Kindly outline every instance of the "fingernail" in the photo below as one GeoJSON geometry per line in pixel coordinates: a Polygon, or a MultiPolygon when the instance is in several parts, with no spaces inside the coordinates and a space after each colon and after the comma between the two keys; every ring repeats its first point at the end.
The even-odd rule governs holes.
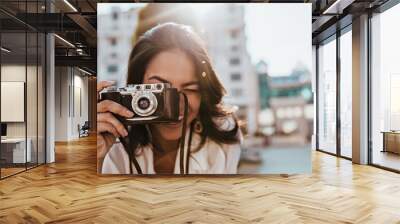
{"type": "Polygon", "coordinates": [[[128,132],[125,130],[123,131],[124,137],[128,136],[128,132]]]}
{"type": "Polygon", "coordinates": [[[129,111],[131,110],[126,110],[125,112],[127,116],[132,117],[134,115],[133,112],[129,111]]]}

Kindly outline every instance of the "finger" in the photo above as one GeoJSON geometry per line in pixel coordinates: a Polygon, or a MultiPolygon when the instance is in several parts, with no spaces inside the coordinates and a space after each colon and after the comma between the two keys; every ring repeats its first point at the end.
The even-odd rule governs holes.
{"type": "Polygon", "coordinates": [[[98,123],[97,133],[100,134],[104,135],[105,134],[111,134],[117,138],[119,138],[120,137],[118,133],[114,127],[110,124],[105,122],[102,122],[98,123]]]}
{"type": "Polygon", "coordinates": [[[102,122],[98,122],[97,127],[97,133],[101,134],[102,133],[107,132],[113,134],[116,138],[120,137],[117,131],[110,123],[102,122]]]}
{"type": "Polygon", "coordinates": [[[111,112],[115,114],[117,114],[121,116],[130,118],[130,117],[134,116],[134,113],[125,107],[113,101],[109,100],[105,100],[98,103],[97,104],[97,112],[100,113],[107,112],[111,112]]]}
{"type": "Polygon", "coordinates": [[[120,135],[124,137],[126,137],[128,134],[127,130],[125,128],[122,123],[118,120],[110,113],[98,113],[97,116],[97,121],[100,122],[106,122],[112,124],[119,134],[120,135]]]}
{"type": "Polygon", "coordinates": [[[115,84],[115,81],[101,81],[97,83],[97,92],[99,92],[105,88],[111,86],[115,84]]]}

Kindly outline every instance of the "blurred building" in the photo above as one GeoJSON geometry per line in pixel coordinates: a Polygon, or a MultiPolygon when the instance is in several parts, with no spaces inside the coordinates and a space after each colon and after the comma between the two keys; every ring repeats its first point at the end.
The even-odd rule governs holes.
{"type": "Polygon", "coordinates": [[[257,76],[254,71],[246,46],[245,26],[244,17],[244,9],[242,5],[226,4],[210,9],[206,16],[200,17],[200,27],[201,33],[206,41],[207,47],[213,64],[217,73],[229,94],[223,99],[226,104],[238,106],[238,110],[236,113],[240,119],[245,121],[247,130],[249,134],[253,134],[257,131],[258,127],[257,115],[259,111],[257,76]]]}
{"type": "MultiPolygon", "coordinates": [[[[303,66],[298,64],[289,75],[273,76],[268,73],[268,66],[264,61],[260,61],[256,66],[259,83],[259,92],[262,111],[263,116],[274,116],[268,120],[273,120],[274,134],[279,135],[299,135],[303,141],[309,141],[311,137],[313,129],[313,100],[311,86],[311,73],[303,66]],[[266,113],[266,111],[270,111],[270,113],[266,113]]],[[[265,129],[267,127],[261,127],[261,129],[265,129]]],[[[261,119],[265,120],[268,118],[263,118],[261,119]]]]}
{"type": "Polygon", "coordinates": [[[101,14],[98,15],[98,24],[102,24],[98,28],[97,34],[98,42],[98,78],[100,80],[113,80],[117,81],[117,85],[120,86],[125,85],[127,76],[127,67],[129,55],[132,48],[132,39],[137,23],[137,11],[141,8],[122,8],[122,6],[115,5],[111,7],[107,13],[101,14]]]}
{"type": "Polygon", "coordinates": [[[267,63],[261,60],[259,63],[257,63],[255,67],[258,78],[259,93],[260,99],[259,98],[260,104],[260,109],[265,109],[269,107],[269,101],[271,93],[268,88],[269,82],[268,67],[267,63]]]}

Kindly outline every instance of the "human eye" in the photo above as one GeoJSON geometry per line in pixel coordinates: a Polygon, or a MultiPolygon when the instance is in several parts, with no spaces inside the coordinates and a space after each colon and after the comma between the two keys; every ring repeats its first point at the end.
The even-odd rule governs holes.
{"type": "Polygon", "coordinates": [[[182,90],[185,92],[190,93],[199,93],[199,89],[196,87],[188,87],[182,90]]]}

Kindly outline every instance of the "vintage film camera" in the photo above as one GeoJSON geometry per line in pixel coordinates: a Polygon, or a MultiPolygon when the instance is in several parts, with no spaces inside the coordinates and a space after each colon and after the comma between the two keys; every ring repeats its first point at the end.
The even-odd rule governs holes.
{"type": "Polygon", "coordinates": [[[126,125],[150,123],[158,123],[179,122],[179,106],[180,96],[178,91],[176,88],[172,88],[169,83],[158,83],[154,84],[140,84],[130,85],[121,88],[111,87],[106,88],[101,94],[101,100],[111,100],[118,103],[132,111],[135,115],[131,118],[127,118],[116,115],[116,117],[126,125]]]}

